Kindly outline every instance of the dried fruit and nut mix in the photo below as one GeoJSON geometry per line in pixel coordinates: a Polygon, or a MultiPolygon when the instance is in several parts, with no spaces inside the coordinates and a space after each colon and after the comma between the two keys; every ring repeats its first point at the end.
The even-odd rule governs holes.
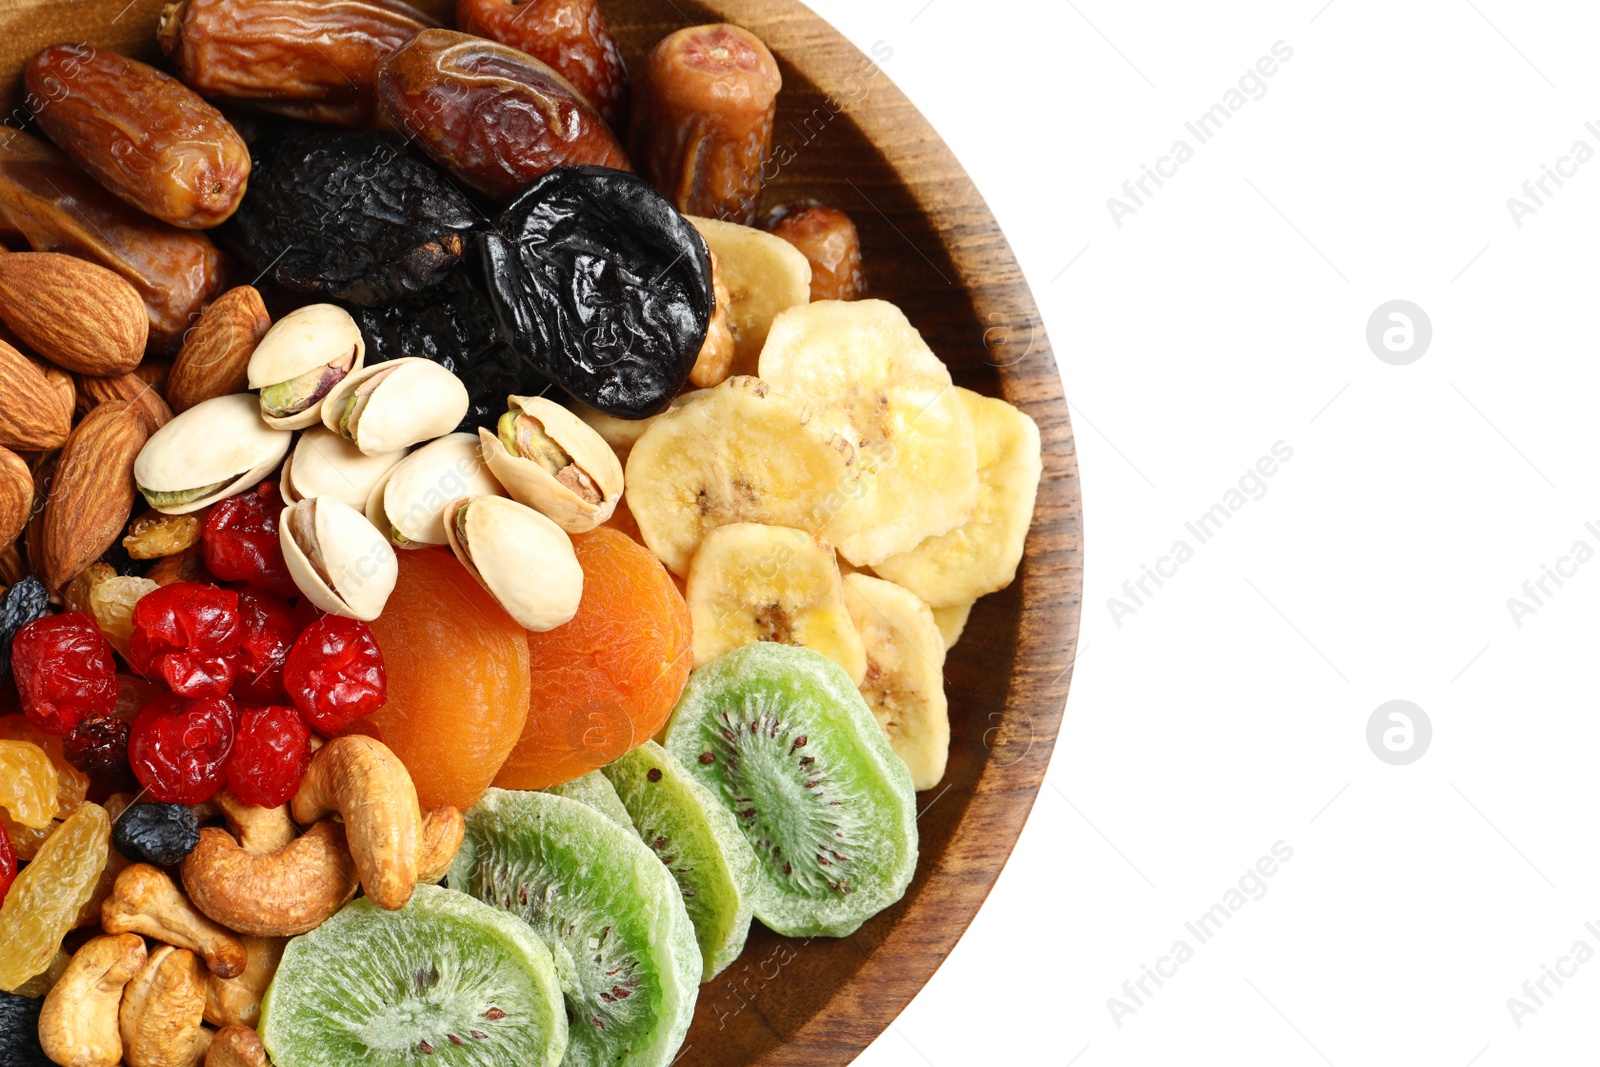
{"type": "Polygon", "coordinates": [[[762,202],[781,73],[762,41],[733,25],[690,26],[661,40],[632,79],[595,0],[460,0],[454,31],[395,0],[179,0],[161,20],[162,67],[70,42],[43,49],[25,71],[43,141],[17,132],[0,149],[0,225],[28,243],[0,257],[0,701],[0,872],[0,1061],[81,1065],[601,1064],[664,1067],[678,1056],[701,985],[738,959],[753,918],[785,937],[845,936],[902,896],[918,864],[915,792],[940,784],[951,739],[942,665],[977,600],[1014,580],[1042,471],[1038,428],[1011,404],[962,389],[896,306],[865,297],[862,246],[851,218],[819,201],[762,202]]]}

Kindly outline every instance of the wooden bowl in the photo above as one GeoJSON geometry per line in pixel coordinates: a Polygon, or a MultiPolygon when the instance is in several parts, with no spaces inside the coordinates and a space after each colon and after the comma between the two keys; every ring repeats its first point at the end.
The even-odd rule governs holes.
{"type": "MultiPolygon", "coordinates": [[[[1032,415],[1042,431],[1045,473],[1019,579],[1007,590],[981,600],[945,667],[953,741],[945,782],[920,796],[921,862],[906,898],[845,939],[788,940],[755,926],[742,959],[701,990],[697,1014],[679,1064],[736,1067],[749,1064],[822,1066],[847,1063],[885,1029],[944,960],[982,903],[1009,855],[1041,785],[1065,705],[1077,637],[1082,591],[1081,504],[1073,439],[1061,381],[1033,299],[1008,244],[969,178],[930,126],[882,70],[796,0],[602,0],[602,7],[632,64],[668,32],[692,23],[730,21],[754,31],[778,56],[784,81],[773,147],[780,168],[767,202],[813,195],[848,212],[859,225],[871,292],[900,305],[964,387],[1007,399],[1032,415]]],[[[153,54],[153,28],[165,0],[15,0],[0,18],[0,89],[15,108],[20,66],[45,44],[82,40],[144,56],[153,54]]],[[[424,0],[423,5],[448,22],[453,0],[424,0]]]]}

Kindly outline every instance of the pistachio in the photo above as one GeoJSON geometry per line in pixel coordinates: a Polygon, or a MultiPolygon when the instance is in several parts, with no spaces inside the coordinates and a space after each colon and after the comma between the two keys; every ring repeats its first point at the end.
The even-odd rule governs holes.
{"type": "Polygon", "coordinates": [[[479,437],[485,462],[513,499],[544,514],[569,534],[593,530],[611,517],[623,493],[623,468],[614,451],[596,431],[571,411],[543,397],[508,397],[508,412],[498,421],[496,435],[480,428],[479,437]]]}
{"type": "Polygon", "coordinates": [[[321,417],[322,401],[341,382],[364,365],[365,345],[356,323],[345,310],[333,304],[316,304],[298,308],[271,326],[254,349],[247,368],[248,387],[260,390],[261,418],[278,429],[300,429],[316,424],[321,417]]]}
{"type": "Polygon", "coordinates": [[[582,596],[583,574],[567,534],[548,517],[522,503],[496,496],[479,496],[451,501],[446,510],[451,519],[446,527],[450,548],[474,578],[492,595],[520,626],[535,632],[548,631],[573,619],[582,596]]]}
{"type": "Polygon", "coordinates": [[[279,538],[290,573],[300,591],[323,611],[367,621],[378,618],[399,576],[393,548],[361,513],[334,498],[308,498],[286,508],[279,521],[279,538]]]}
{"type": "Polygon", "coordinates": [[[365,367],[344,377],[331,391],[320,406],[323,425],[354,443],[362,453],[371,456],[397,451],[451,432],[466,415],[469,403],[466,388],[455,375],[434,362],[418,357],[407,357],[365,367]]]}
{"type": "Polygon", "coordinates": [[[305,430],[284,464],[280,479],[280,489],[286,502],[291,503],[310,498],[333,498],[359,510],[363,508],[372,489],[388,470],[405,457],[404,449],[368,457],[336,432],[320,425],[305,430]]]}
{"type": "Polygon", "coordinates": [[[145,443],[134,464],[134,479],[151,508],[171,515],[195,511],[260,479],[278,465],[288,450],[293,434],[265,425],[259,415],[256,396],[243,392],[206,400],[175,416],[145,443]]]}
{"type": "Polygon", "coordinates": [[[423,446],[396,465],[375,485],[366,502],[367,519],[402,549],[447,544],[443,515],[448,502],[466,496],[501,496],[504,492],[481,461],[477,439],[465,432],[450,434],[423,446]]]}

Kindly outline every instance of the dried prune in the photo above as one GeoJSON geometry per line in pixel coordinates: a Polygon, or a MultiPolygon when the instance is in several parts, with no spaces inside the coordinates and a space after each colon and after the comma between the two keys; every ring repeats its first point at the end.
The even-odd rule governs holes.
{"type": "Polygon", "coordinates": [[[618,45],[595,0],[458,0],[456,7],[457,28],[466,33],[489,38],[518,49],[551,66],[584,95],[619,135],[627,129],[630,84],[628,72],[618,45]]]}
{"type": "Polygon", "coordinates": [[[379,100],[384,117],[395,127],[415,139],[424,152],[469,185],[502,202],[512,199],[527,183],[557,167],[581,163],[626,169],[628,162],[622,146],[596,110],[548,65],[507,45],[446,30],[428,30],[385,59],[378,73],[379,100]]]}
{"type": "Polygon", "coordinates": [[[10,677],[12,665],[12,643],[16,633],[29,623],[47,614],[50,602],[50,593],[38,578],[29,575],[9,587],[0,599],[0,682],[10,677]]]}
{"type": "Polygon", "coordinates": [[[541,374],[581,402],[618,418],[639,419],[661,412],[684,385],[705,340],[714,306],[710,253],[703,238],[662,196],[636,175],[594,166],[559,168],[530,185],[500,216],[495,230],[480,235],[490,292],[502,331],[541,374]]]}
{"type": "Polygon", "coordinates": [[[44,1054],[39,1041],[38,1023],[44,1000],[0,991],[0,1063],[10,1067],[50,1067],[52,1061],[44,1054]]]}
{"type": "Polygon", "coordinates": [[[199,819],[195,810],[182,803],[140,803],[131,807],[118,818],[113,829],[112,844],[121,855],[130,861],[161,866],[175,866],[183,861],[199,842],[199,819]]]}
{"type": "Polygon", "coordinates": [[[463,194],[429,164],[409,154],[401,144],[377,134],[286,131],[255,143],[255,171],[247,194],[223,238],[248,263],[287,290],[304,294],[336,297],[362,306],[394,301],[432,287],[459,261],[479,215],[463,194]]]}

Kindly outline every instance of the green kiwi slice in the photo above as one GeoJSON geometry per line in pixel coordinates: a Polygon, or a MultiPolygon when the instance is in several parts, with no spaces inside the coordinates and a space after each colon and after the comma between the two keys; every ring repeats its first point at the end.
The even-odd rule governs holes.
{"type": "Polygon", "coordinates": [[[754,898],[754,915],[775,932],[791,936],[845,936],[902,896],[915,871],[918,849],[914,790],[905,764],[893,753],[873,715],[843,669],[823,655],[806,648],[763,642],[732,651],[693,672],[668,724],[663,747],[732,814],[757,856],[762,874],[754,898]]]}
{"type": "Polygon", "coordinates": [[[385,911],[365,898],[353,902],[311,933],[292,939],[262,1003],[260,1029],[265,1047],[276,1067],[397,1067],[428,1064],[438,1067],[555,1067],[563,1061],[568,1029],[552,953],[521,922],[470,897],[421,884],[402,911],[385,911]]]}
{"type": "Polygon", "coordinates": [[[611,782],[598,769],[570,781],[547,787],[543,792],[565,797],[585,804],[605,815],[625,828],[632,829],[634,824],[611,782]]]}
{"type": "Polygon", "coordinates": [[[449,885],[521,918],[553,949],[564,994],[569,1038],[564,1067],[666,1067],[677,1053],[692,1018],[702,965],[693,927],[675,881],[634,832],[582,802],[554,794],[490,789],[466,816],[466,836],[449,873],[449,885]]]}
{"type": "Polygon", "coordinates": [[[739,957],[748,934],[759,873],[757,857],[739,829],[736,818],[672,756],[651,740],[603,769],[634,828],[676,879],[695,929],[704,963],[701,981],[708,981],[739,957]]]}

